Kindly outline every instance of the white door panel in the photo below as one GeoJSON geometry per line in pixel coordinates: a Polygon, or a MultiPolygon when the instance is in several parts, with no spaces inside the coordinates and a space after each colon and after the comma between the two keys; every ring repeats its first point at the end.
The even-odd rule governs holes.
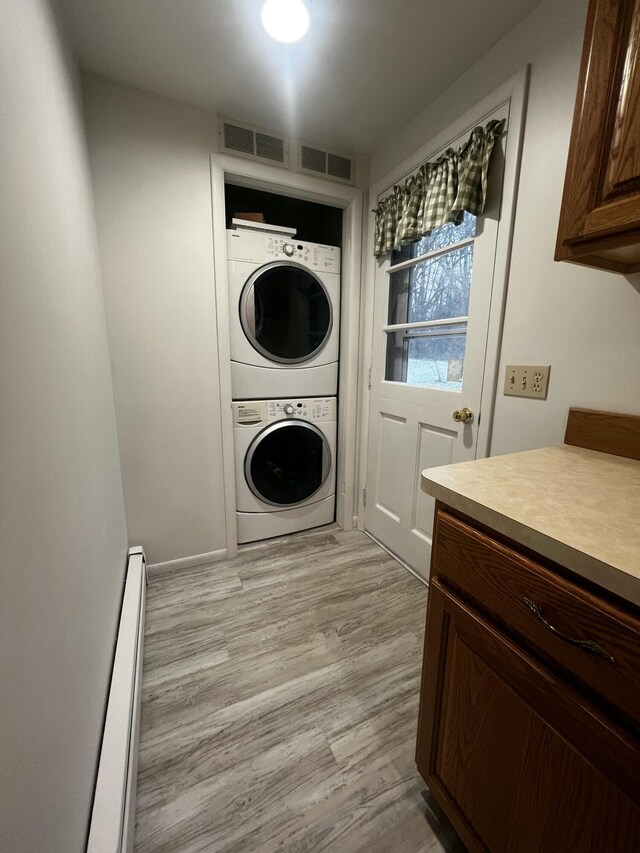
{"type": "Polygon", "coordinates": [[[375,500],[381,511],[387,514],[395,521],[399,521],[402,513],[403,484],[397,473],[398,461],[406,451],[407,425],[406,419],[381,411],[379,417],[380,452],[377,457],[377,466],[375,482],[375,500]]]}
{"type": "Polygon", "coordinates": [[[367,529],[422,576],[426,578],[428,565],[424,559],[425,550],[429,550],[432,532],[434,500],[421,489],[420,473],[425,468],[454,462],[454,449],[459,429],[434,425],[429,417],[429,409],[418,405],[407,404],[403,406],[403,417],[397,414],[397,401],[383,398],[379,402],[377,435],[370,445],[369,471],[375,470],[375,477],[368,478],[366,515],[367,529]]]}
{"type": "Polygon", "coordinates": [[[421,471],[428,468],[452,463],[454,444],[457,436],[455,431],[442,429],[423,423],[419,423],[417,441],[417,464],[415,468],[416,474],[413,493],[413,502],[411,522],[411,529],[430,544],[433,529],[434,499],[421,489],[421,471]]]}

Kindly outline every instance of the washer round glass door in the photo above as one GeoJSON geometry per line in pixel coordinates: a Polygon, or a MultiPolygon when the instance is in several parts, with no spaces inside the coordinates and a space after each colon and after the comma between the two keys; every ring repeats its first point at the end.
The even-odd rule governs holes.
{"type": "Polygon", "coordinates": [[[266,265],[255,272],[244,285],[240,300],[240,319],[245,334],[254,348],[268,359],[280,363],[297,363],[309,360],[322,350],[328,340],[332,326],[332,311],[330,298],[322,282],[314,273],[294,262],[279,261],[266,265]]]}
{"type": "Polygon", "coordinates": [[[265,428],[252,442],[245,457],[245,478],[252,492],[262,501],[273,506],[288,507],[302,503],[312,497],[325,483],[329,474],[331,461],[329,446],[322,432],[310,422],[292,420],[288,421],[279,421],[265,428]]]}

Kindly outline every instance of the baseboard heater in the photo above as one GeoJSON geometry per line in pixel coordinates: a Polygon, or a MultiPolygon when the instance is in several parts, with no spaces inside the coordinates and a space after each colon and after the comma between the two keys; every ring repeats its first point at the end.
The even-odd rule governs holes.
{"type": "Polygon", "coordinates": [[[130,548],[106,715],[90,824],[87,853],[124,853],[133,850],[138,741],[140,712],[145,611],[147,577],[145,556],[142,547],[130,548]]]}

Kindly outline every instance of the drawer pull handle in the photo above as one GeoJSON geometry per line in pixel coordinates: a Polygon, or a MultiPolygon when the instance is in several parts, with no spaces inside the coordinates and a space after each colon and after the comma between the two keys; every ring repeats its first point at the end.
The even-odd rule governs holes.
{"type": "Polygon", "coordinates": [[[537,604],[527,597],[523,597],[523,602],[525,605],[545,628],[560,639],[570,644],[577,646],[593,653],[613,663],[615,662],[614,658],[601,646],[597,642],[590,640],[583,640],[570,637],[566,635],[553,626],[543,615],[542,610],[537,604]]]}

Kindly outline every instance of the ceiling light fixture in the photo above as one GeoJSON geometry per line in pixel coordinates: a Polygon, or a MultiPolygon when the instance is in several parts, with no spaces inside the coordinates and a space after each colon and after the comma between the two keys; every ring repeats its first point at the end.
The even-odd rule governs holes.
{"type": "Polygon", "coordinates": [[[303,0],[266,0],[263,6],[261,16],[263,25],[268,34],[277,40],[286,43],[292,43],[302,38],[308,30],[310,21],[308,10],[303,0]]]}

